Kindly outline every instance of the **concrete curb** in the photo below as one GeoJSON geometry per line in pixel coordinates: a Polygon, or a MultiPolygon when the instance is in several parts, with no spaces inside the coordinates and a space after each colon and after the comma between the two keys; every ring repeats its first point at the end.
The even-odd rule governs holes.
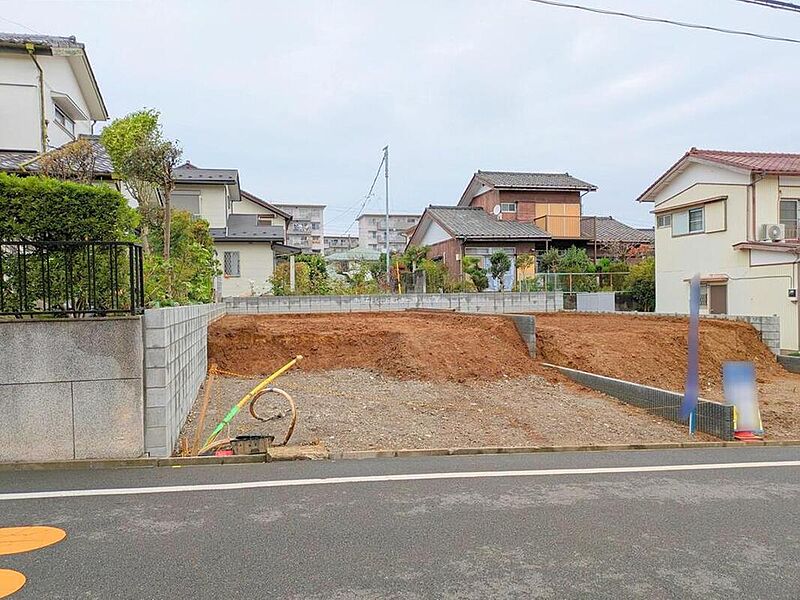
{"type": "MultiPolygon", "coordinates": [[[[350,460],[384,458],[412,458],[417,457],[481,455],[619,451],[737,447],[779,447],[800,446],[800,439],[746,442],[740,441],[637,443],[627,444],[537,446],[502,446],[414,449],[346,450],[329,452],[327,459],[338,460],[350,460]]],[[[79,470],[168,467],[237,464],[256,464],[276,461],[307,460],[314,459],[306,455],[282,455],[271,457],[265,454],[258,455],[151,458],[49,461],[43,462],[12,462],[0,463],[0,472],[35,470],[79,470]]]]}

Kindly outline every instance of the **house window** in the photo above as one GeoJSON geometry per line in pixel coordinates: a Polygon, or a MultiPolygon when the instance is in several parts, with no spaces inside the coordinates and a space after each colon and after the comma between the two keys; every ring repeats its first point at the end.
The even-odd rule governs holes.
{"type": "Polygon", "coordinates": [[[227,277],[240,277],[240,255],[239,251],[225,251],[223,256],[224,274],[227,277]]]}
{"type": "Polygon", "coordinates": [[[200,192],[177,191],[172,193],[170,197],[171,203],[171,208],[174,210],[181,210],[186,211],[195,216],[200,216],[200,192]]]}
{"type": "Polygon", "coordinates": [[[657,218],[657,227],[662,228],[671,227],[672,223],[672,215],[658,215],[657,218]]]}
{"type": "Polygon", "coordinates": [[[321,228],[321,224],[317,222],[312,222],[312,230],[318,230],[321,228]]]}
{"type": "Polygon", "coordinates": [[[54,105],[55,112],[54,119],[59,124],[71,134],[74,135],[74,121],[68,116],[56,105],[54,105]]]}
{"type": "Polygon", "coordinates": [[[709,294],[709,286],[705,284],[701,284],[700,289],[700,301],[699,306],[701,310],[708,310],[709,294]]]}
{"type": "Polygon", "coordinates": [[[517,211],[517,204],[515,203],[501,203],[500,206],[501,212],[506,213],[516,213],[517,211]]]}
{"type": "Polygon", "coordinates": [[[257,218],[257,226],[270,226],[273,224],[272,217],[275,215],[267,214],[259,214],[257,218]]]}
{"type": "Polygon", "coordinates": [[[794,199],[780,201],[780,223],[784,225],[786,230],[786,237],[789,239],[796,239],[799,237],[798,232],[798,224],[800,221],[800,200],[794,199]]]}
{"type": "Polygon", "coordinates": [[[688,211],[689,233],[696,233],[704,231],[704,210],[701,206],[701,208],[692,209],[688,211]]]}

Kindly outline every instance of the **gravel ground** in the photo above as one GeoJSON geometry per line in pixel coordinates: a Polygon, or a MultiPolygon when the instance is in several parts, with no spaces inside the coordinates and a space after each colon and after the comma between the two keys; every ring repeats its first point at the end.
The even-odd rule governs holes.
{"type": "MultiPolygon", "coordinates": [[[[662,420],[611,398],[565,383],[554,382],[535,375],[488,382],[433,382],[396,379],[364,370],[345,369],[321,372],[294,372],[280,378],[276,385],[290,393],[297,403],[299,417],[292,444],[321,442],[331,449],[363,449],[623,443],[681,441],[689,439],[685,428],[662,420]]],[[[261,379],[218,378],[213,385],[203,435],[207,436],[231,407],[261,379]]],[[[230,436],[248,433],[270,434],[281,440],[288,424],[288,417],[265,424],[254,420],[245,407],[232,422],[230,436]]],[[[264,397],[257,403],[257,412],[264,416],[289,409],[273,394],[264,397]]],[[[197,416],[203,394],[202,389],[182,434],[191,441],[196,430],[197,416]]],[[[714,439],[701,435],[695,439],[714,439]]]]}

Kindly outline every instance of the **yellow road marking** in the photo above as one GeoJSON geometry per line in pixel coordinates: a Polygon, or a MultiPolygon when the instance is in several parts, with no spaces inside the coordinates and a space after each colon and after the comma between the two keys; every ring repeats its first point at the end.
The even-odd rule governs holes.
{"type": "Polygon", "coordinates": [[[0,528],[0,555],[8,555],[26,552],[42,548],[62,541],[66,536],[66,532],[62,529],[56,527],[46,526],[25,526],[23,527],[14,527],[0,528]]]}
{"type": "Polygon", "coordinates": [[[4,598],[20,590],[26,584],[26,578],[24,574],[13,570],[4,569],[0,569],[0,598],[4,598]]]}

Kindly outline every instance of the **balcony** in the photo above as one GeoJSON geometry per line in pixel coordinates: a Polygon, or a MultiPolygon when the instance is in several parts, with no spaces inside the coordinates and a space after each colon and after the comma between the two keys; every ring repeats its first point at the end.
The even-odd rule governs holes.
{"type": "Polygon", "coordinates": [[[544,215],[534,219],[533,222],[536,226],[551,234],[555,238],[581,238],[581,215],[544,215]]]}

